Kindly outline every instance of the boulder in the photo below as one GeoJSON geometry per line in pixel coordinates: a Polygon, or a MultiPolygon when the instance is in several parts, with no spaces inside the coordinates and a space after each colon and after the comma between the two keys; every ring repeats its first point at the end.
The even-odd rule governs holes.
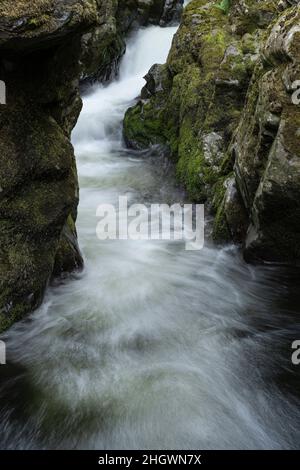
{"type": "Polygon", "coordinates": [[[127,111],[124,121],[124,139],[131,148],[143,149],[160,143],[175,164],[178,178],[184,185],[191,199],[197,202],[205,202],[207,209],[215,215],[213,238],[219,242],[232,240],[243,244],[246,261],[300,264],[299,195],[300,185],[299,172],[299,101],[299,43],[299,0],[230,0],[223,9],[216,0],[192,0],[186,7],[166,64],[153,66],[146,76],[146,84],[136,105],[127,111]]]}
{"type": "Polygon", "coordinates": [[[245,244],[245,255],[247,260],[260,261],[272,261],[291,264],[300,263],[300,108],[299,103],[293,101],[294,85],[300,76],[300,12],[298,7],[285,11],[273,26],[262,48],[260,58],[249,91],[244,113],[240,123],[233,147],[235,154],[235,177],[246,208],[248,212],[250,222],[245,244]]]}
{"type": "Polygon", "coordinates": [[[6,83],[7,103],[0,106],[0,324],[0,332],[40,304],[46,287],[53,274],[61,275],[82,267],[82,258],[77,244],[75,224],[78,200],[78,185],[75,158],[70,139],[70,133],[77,120],[81,107],[81,101],[78,90],[80,72],[79,61],[81,49],[81,36],[97,22],[98,12],[95,1],[80,1],[36,0],[30,3],[21,0],[13,2],[4,0],[0,6],[0,79],[6,83]]]}

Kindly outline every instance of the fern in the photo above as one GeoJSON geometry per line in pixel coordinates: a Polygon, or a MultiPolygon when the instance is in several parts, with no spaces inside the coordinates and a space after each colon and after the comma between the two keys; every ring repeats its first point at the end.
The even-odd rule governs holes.
{"type": "Polygon", "coordinates": [[[219,8],[221,10],[226,14],[228,14],[231,4],[231,0],[222,0],[220,4],[215,7],[219,8]]]}

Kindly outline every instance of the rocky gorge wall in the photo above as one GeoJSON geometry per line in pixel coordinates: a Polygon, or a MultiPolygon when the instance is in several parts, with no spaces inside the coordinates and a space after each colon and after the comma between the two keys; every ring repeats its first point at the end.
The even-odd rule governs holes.
{"type": "Polygon", "coordinates": [[[183,0],[97,0],[99,14],[97,26],[82,37],[82,51],[80,59],[82,70],[82,74],[81,78],[82,82],[91,83],[95,81],[105,81],[110,79],[116,74],[120,60],[125,51],[125,36],[131,31],[141,26],[145,26],[149,24],[159,24],[163,26],[179,22],[182,11],[183,0]]]}
{"type": "Polygon", "coordinates": [[[218,242],[233,241],[243,243],[245,258],[249,261],[300,264],[300,181],[299,108],[292,100],[295,81],[299,80],[300,38],[299,4],[298,0],[233,0],[223,3],[213,0],[192,0],[186,8],[166,64],[153,66],[146,77],[146,83],[138,103],[126,113],[124,124],[124,136],[128,146],[139,149],[159,144],[163,146],[175,163],[178,178],[194,201],[205,202],[207,211],[214,214],[213,238],[218,242]]]}
{"type": "Polygon", "coordinates": [[[76,165],[73,148],[70,142],[70,135],[80,113],[82,104],[79,92],[80,79],[101,80],[109,77],[116,68],[120,55],[124,50],[124,35],[136,24],[169,21],[180,12],[181,1],[147,0],[143,2],[132,0],[33,0],[0,0],[0,79],[6,83],[7,103],[0,106],[0,332],[41,304],[45,289],[50,279],[82,268],[83,262],[78,245],[75,225],[79,195],[76,165]]]}

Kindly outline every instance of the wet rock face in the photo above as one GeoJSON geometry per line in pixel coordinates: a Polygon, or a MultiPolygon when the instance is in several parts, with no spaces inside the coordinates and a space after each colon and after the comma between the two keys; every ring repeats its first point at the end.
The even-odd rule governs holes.
{"type": "Polygon", "coordinates": [[[97,81],[104,81],[108,80],[116,73],[119,61],[125,50],[125,45],[123,37],[116,20],[118,7],[118,1],[112,0],[97,0],[98,16],[97,24],[88,32],[82,38],[80,62],[81,66],[81,81],[88,84],[97,81]]]}
{"type": "Polygon", "coordinates": [[[0,43],[1,49],[25,51],[28,50],[40,49],[44,47],[48,48],[50,43],[54,44],[60,42],[63,38],[76,31],[84,31],[85,28],[96,22],[98,15],[96,0],[34,0],[31,2],[24,0],[2,0],[0,6],[0,43]]]}
{"type": "Polygon", "coordinates": [[[77,243],[75,224],[78,200],[78,187],[75,158],[70,140],[70,133],[81,109],[81,100],[78,93],[79,59],[81,48],[81,35],[97,21],[97,11],[95,2],[37,0],[31,3],[20,1],[2,1],[0,7],[0,79],[6,81],[7,103],[0,106],[0,320],[0,332],[40,304],[46,286],[52,274],[59,275],[82,267],[82,260],[77,243]]]}
{"type": "Polygon", "coordinates": [[[295,85],[300,76],[300,8],[292,8],[282,15],[272,28],[262,49],[260,61],[255,72],[253,82],[249,89],[248,98],[234,143],[234,149],[236,153],[235,174],[239,188],[250,217],[250,225],[247,236],[245,254],[248,259],[295,263],[300,262],[300,107],[295,94],[295,85]]]}
{"type": "Polygon", "coordinates": [[[162,26],[172,24],[170,25],[175,24],[179,22],[182,14],[182,11],[184,0],[166,0],[165,2],[164,9],[162,15],[160,19],[160,25],[162,26]]]}
{"type": "Polygon", "coordinates": [[[118,0],[117,21],[120,27],[121,31],[126,32],[133,26],[145,26],[148,24],[160,24],[163,26],[179,21],[182,12],[183,0],[118,0]]]}
{"type": "Polygon", "coordinates": [[[300,258],[299,209],[299,152],[299,108],[292,103],[293,84],[300,79],[299,62],[299,2],[295,0],[272,1],[260,0],[232,0],[227,14],[221,11],[213,0],[193,0],[186,8],[178,32],[175,36],[167,64],[153,67],[146,77],[146,84],[138,104],[127,112],[124,122],[124,137],[130,147],[143,148],[156,144],[163,144],[176,164],[178,177],[194,200],[204,202],[215,215],[213,235],[216,241],[234,240],[245,244],[245,256],[248,261],[299,263],[300,258]]]}
{"type": "Polygon", "coordinates": [[[158,71],[152,68],[147,77],[147,84],[161,82],[160,86],[150,99],[141,101],[136,108],[129,110],[125,118],[124,129],[125,138],[136,148],[163,142],[168,146],[172,157],[177,162],[177,174],[194,200],[203,202],[212,200],[214,195],[214,186],[220,178],[224,178],[231,164],[227,154],[227,148],[239,119],[258,52],[260,32],[246,32],[241,36],[233,31],[233,24],[230,18],[217,8],[215,0],[194,0],[186,7],[179,30],[174,39],[167,64],[160,68],[161,80],[157,77],[158,71]]]}
{"type": "Polygon", "coordinates": [[[83,37],[82,44],[81,64],[82,66],[82,83],[89,83],[97,81],[103,82],[110,79],[117,74],[119,62],[125,51],[125,37],[128,32],[140,26],[145,26],[149,24],[159,24],[163,26],[179,22],[182,11],[183,0],[97,0],[98,8],[98,25],[83,37]]]}

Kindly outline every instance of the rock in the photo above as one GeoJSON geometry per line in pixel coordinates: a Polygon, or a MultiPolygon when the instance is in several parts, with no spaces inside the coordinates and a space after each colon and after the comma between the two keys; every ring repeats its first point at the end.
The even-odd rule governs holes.
{"type": "Polygon", "coordinates": [[[194,201],[204,202],[215,215],[213,235],[214,240],[244,242],[246,261],[273,262],[299,264],[300,253],[299,206],[300,181],[299,176],[299,107],[292,103],[293,93],[297,93],[296,83],[300,76],[299,65],[299,2],[295,0],[270,1],[262,0],[232,0],[227,15],[217,8],[214,0],[192,0],[185,9],[180,27],[173,41],[167,64],[153,67],[146,76],[146,84],[137,105],[127,111],[124,122],[124,137],[127,144],[135,148],[145,148],[158,143],[165,146],[176,165],[177,175],[194,201]]]}
{"type": "Polygon", "coordinates": [[[182,12],[183,0],[119,0],[117,16],[117,20],[121,30],[122,31],[127,33],[132,26],[145,26],[148,24],[157,24],[166,25],[180,20],[180,17],[182,12]]]}
{"type": "Polygon", "coordinates": [[[299,142],[300,128],[300,108],[292,102],[293,84],[300,75],[300,15],[299,8],[295,7],[282,14],[271,30],[263,49],[249,92],[244,114],[234,143],[236,155],[235,174],[250,220],[248,235],[246,239],[245,254],[247,260],[299,264],[300,258],[300,146],[299,142]]]}
{"type": "Polygon", "coordinates": [[[115,2],[109,1],[100,17],[100,25],[95,28],[91,31],[83,36],[82,41],[82,51],[80,61],[82,69],[81,78],[82,83],[89,83],[97,81],[102,82],[108,81],[117,74],[119,62],[125,51],[125,43],[122,35],[118,30],[115,16],[116,14],[116,7],[115,2]],[[115,6],[115,8],[108,9],[108,5],[115,6]]]}
{"type": "Polygon", "coordinates": [[[233,33],[231,21],[221,10],[217,9],[215,1],[200,0],[190,2],[185,9],[179,30],[175,36],[167,63],[164,67],[152,68],[146,78],[147,82],[146,89],[151,92],[148,96],[143,92],[141,101],[126,113],[124,124],[124,139],[135,147],[141,148],[161,142],[169,147],[171,156],[176,163],[178,177],[195,201],[211,203],[214,193],[214,186],[223,174],[223,166],[228,159],[227,148],[239,120],[258,51],[260,32],[248,32],[244,42],[240,35],[233,33]],[[217,135],[217,150],[209,148],[213,145],[207,141],[217,135]],[[151,91],[151,81],[156,84],[156,92],[151,91]],[[215,154],[212,163],[209,156],[210,152],[215,154]]]}
{"type": "Polygon", "coordinates": [[[81,35],[97,22],[97,4],[93,1],[77,1],[39,0],[29,3],[20,0],[13,3],[4,0],[0,6],[0,78],[6,82],[7,104],[0,106],[0,246],[0,332],[40,304],[47,284],[53,274],[68,272],[82,267],[82,261],[76,238],[75,222],[78,200],[78,184],[74,154],[70,139],[70,133],[77,120],[81,107],[81,102],[78,91],[80,69],[81,35]]]}
{"type": "Polygon", "coordinates": [[[78,244],[77,238],[77,234],[75,224],[72,215],[70,214],[63,228],[58,246],[55,257],[55,261],[52,273],[52,277],[56,278],[59,277],[64,277],[66,274],[75,270],[78,271],[83,268],[83,261],[78,244]]]}
{"type": "Polygon", "coordinates": [[[145,86],[141,92],[141,99],[148,99],[157,94],[164,91],[164,70],[168,75],[168,70],[163,67],[165,66],[158,64],[154,64],[144,78],[145,78],[146,82],[145,86]]]}
{"type": "Polygon", "coordinates": [[[81,82],[89,84],[96,81],[103,82],[108,80],[117,72],[119,62],[125,51],[124,35],[117,22],[117,15],[119,2],[114,0],[97,0],[98,8],[98,20],[97,25],[82,37],[82,50],[80,60],[82,70],[81,75],[81,82]]]}
{"type": "Polygon", "coordinates": [[[219,189],[215,191],[213,203],[215,211],[215,217],[213,231],[213,239],[218,243],[234,241],[236,243],[244,243],[248,225],[248,220],[247,213],[244,207],[242,199],[236,185],[236,181],[234,175],[232,175],[227,177],[224,181],[220,180],[218,184],[219,189]]]}
{"type": "Polygon", "coordinates": [[[161,109],[161,104],[165,99],[165,93],[168,93],[170,88],[170,76],[168,67],[155,64],[150,70],[146,76],[146,84],[141,93],[144,99],[139,101],[137,105],[127,111],[124,120],[124,137],[128,146],[138,150],[147,148],[151,145],[164,144],[165,142],[164,136],[161,133],[162,120],[161,109]]]}
{"type": "Polygon", "coordinates": [[[163,26],[168,25],[177,24],[180,20],[182,13],[183,6],[184,0],[166,0],[165,3],[162,15],[161,14],[160,25],[163,26]]]}
{"type": "Polygon", "coordinates": [[[125,51],[125,38],[128,33],[139,26],[145,26],[149,24],[157,24],[166,25],[173,24],[179,21],[182,11],[183,0],[97,0],[98,4],[98,25],[83,37],[82,42],[82,52],[81,57],[82,75],[81,79],[83,84],[98,81],[103,82],[109,80],[117,74],[119,63],[125,51]]]}
{"type": "Polygon", "coordinates": [[[22,52],[38,50],[61,43],[63,39],[71,34],[82,32],[89,27],[96,23],[98,16],[97,4],[96,0],[87,0],[83,2],[79,0],[36,0],[29,3],[22,0],[17,0],[13,3],[9,0],[2,0],[0,6],[0,46],[1,50],[9,50],[22,52]]]}

